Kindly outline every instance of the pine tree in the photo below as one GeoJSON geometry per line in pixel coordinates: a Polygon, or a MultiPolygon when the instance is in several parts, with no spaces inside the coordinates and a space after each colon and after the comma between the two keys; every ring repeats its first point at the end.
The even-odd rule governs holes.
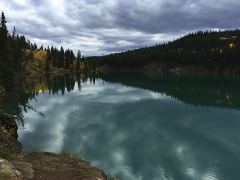
{"type": "Polygon", "coordinates": [[[11,53],[10,52],[9,43],[11,42],[10,39],[8,41],[8,35],[7,22],[4,14],[3,11],[1,16],[0,31],[0,77],[2,82],[7,90],[11,88],[11,82],[13,82],[13,74],[14,70],[12,64],[12,62],[10,56],[11,53]]]}
{"type": "Polygon", "coordinates": [[[81,61],[80,63],[81,59],[81,51],[79,49],[77,56],[77,65],[76,70],[78,71],[82,70],[81,69],[80,65],[81,67],[81,61]]]}
{"type": "Polygon", "coordinates": [[[75,59],[75,56],[72,50],[70,52],[70,60],[71,72],[73,69],[73,63],[75,59]]]}
{"type": "Polygon", "coordinates": [[[45,71],[48,72],[49,72],[50,68],[51,55],[52,57],[51,52],[49,47],[48,45],[47,52],[47,56],[46,60],[45,71]]]}
{"type": "Polygon", "coordinates": [[[16,30],[15,25],[13,31],[12,37],[14,41],[16,37],[16,30]]]}
{"type": "Polygon", "coordinates": [[[7,36],[8,31],[7,28],[7,24],[6,26],[7,22],[4,14],[4,12],[2,12],[1,21],[0,27],[2,31],[3,29],[6,36],[7,36]]]}
{"type": "Polygon", "coordinates": [[[5,50],[6,52],[7,44],[7,40],[8,32],[6,23],[7,23],[4,13],[2,12],[0,27],[0,52],[1,50],[3,54],[5,50]]]}
{"type": "Polygon", "coordinates": [[[65,61],[64,66],[65,64],[64,68],[66,69],[69,69],[70,67],[70,50],[69,49],[65,51],[65,61]]]}
{"type": "Polygon", "coordinates": [[[50,64],[51,58],[50,52],[48,52],[47,55],[46,63],[45,70],[47,72],[49,72],[50,68],[50,64]]]}
{"type": "Polygon", "coordinates": [[[59,54],[59,66],[60,68],[64,68],[64,50],[62,46],[59,54]]]}

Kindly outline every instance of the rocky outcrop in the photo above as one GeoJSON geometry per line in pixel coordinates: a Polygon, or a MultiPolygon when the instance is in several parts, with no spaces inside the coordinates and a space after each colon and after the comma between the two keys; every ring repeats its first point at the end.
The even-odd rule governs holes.
{"type": "Polygon", "coordinates": [[[9,179],[13,180],[30,179],[34,179],[59,180],[64,179],[79,180],[106,180],[107,178],[104,172],[100,170],[86,161],[82,160],[77,157],[73,155],[64,153],[60,154],[41,152],[22,153],[22,149],[21,145],[17,140],[17,125],[15,121],[13,116],[6,114],[0,113],[0,179],[9,179]]]}
{"type": "Polygon", "coordinates": [[[19,171],[8,161],[0,158],[0,179],[8,179],[21,180],[23,177],[22,173],[19,171]]]}
{"type": "Polygon", "coordinates": [[[18,138],[17,129],[18,131],[17,123],[16,125],[15,119],[13,115],[6,114],[4,113],[0,113],[0,127],[5,129],[5,130],[9,135],[10,136],[11,136],[17,139],[18,138]]]}
{"type": "Polygon", "coordinates": [[[105,173],[89,163],[89,162],[80,159],[69,154],[60,154],[41,152],[31,152],[17,157],[11,161],[14,166],[19,170],[25,179],[32,179],[36,180],[40,179],[53,180],[64,180],[68,179],[75,180],[107,180],[105,173]]]}
{"type": "Polygon", "coordinates": [[[18,142],[17,137],[18,137],[17,132],[17,125],[15,121],[13,116],[7,114],[1,113],[0,114],[0,157],[3,158],[7,159],[11,157],[11,156],[15,156],[20,153],[21,153],[22,149],[22,147],[20,143],[18,142]]]}

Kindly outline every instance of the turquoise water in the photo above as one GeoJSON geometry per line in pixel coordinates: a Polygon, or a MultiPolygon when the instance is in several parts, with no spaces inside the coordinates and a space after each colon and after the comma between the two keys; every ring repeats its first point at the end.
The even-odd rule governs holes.
{"type": "Polygon", "coordinates": [[[181,77],[177,76],[149,77],[131,74],[124,75],[105,75],[95,79],[88,78],[85,82],[72,82],[71,88],[62,95],[63,88],[59,88],[59,94],[55,88],[55,94],[50,90],[45,92],[41,91],[29,102],[30,106],[23,114],[24,123],[19,123],[19,140],[25,150],[35,149],[53,152],[59,152],[66,150],[76,154],[80,157],[89,161],[109,174],[124,180],[160,180],[165,179],[188,180],[235,180],[240,179],[240,122],[239,99],[240,93],[238,86],[240,79],[213,77],[181,77]]]}

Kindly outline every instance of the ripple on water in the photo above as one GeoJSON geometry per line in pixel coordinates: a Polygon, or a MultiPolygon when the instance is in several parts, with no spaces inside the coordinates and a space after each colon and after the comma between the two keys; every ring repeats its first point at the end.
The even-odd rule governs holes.
{"type": "Polygon", "coordinates": [[[216,167],[212,167],[214,168],[211,168],[204,174],[202,179],[205,180],[219,180],[217,172],[217,168],[216,167]]]}

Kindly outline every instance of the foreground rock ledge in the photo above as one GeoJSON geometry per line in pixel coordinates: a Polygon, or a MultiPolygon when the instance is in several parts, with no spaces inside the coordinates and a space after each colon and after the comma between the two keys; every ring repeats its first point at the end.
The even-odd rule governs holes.
{"type": "Polygon", "coordinates": [[[95,167],[88,162],[80,159],[77,157],[69,153],[54,154],[54,153],[39,152],[23,153],[21,144],[17,140],[17,125],[14,119],[14,116],[6,114],[0,112],[0,180],[4,179],[17,180],[27,179],[58,180],[106,180],[107,178],[104,172],[95,167]]]}
{"type": "Polygon", "coordinates": [[[14,179],[18,180],[19,179],[23,179],[22,173],[19,171],[8,161],[0,158],[0,179],[14,179]]]}
{"type": "Polygon", "coordinates": [[[18,156],[10,161],[11,162],[1,159],[0,160],[0,179],[9,179],[13,180],[30,179],[59,180],[101,180],[106,180],[107,178],[104,172],[95,167],[88,162],[77,158],[69,154],[56,154],[52,153],[32,152],[33,153],[23,154],[18,156]]]}

